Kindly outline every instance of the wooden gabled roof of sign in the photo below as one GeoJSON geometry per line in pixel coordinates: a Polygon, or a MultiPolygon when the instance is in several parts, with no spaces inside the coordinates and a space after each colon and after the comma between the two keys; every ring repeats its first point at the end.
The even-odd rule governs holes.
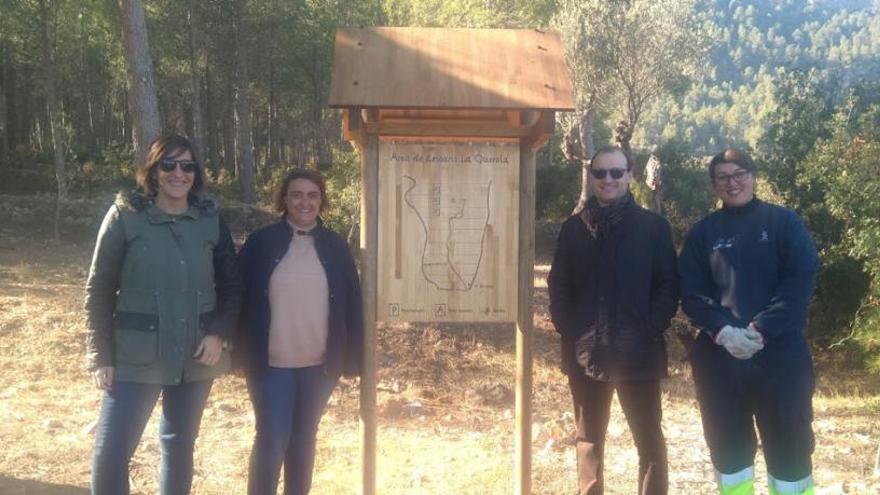
{"type": "Polygon", "coordinates": [[[329,103],[331,107],[402,109],[521,110],[574,110],[574,99],[560,38],[555,32],[523,29],[472,29],[361,27],[337,29],[329,103]]]}

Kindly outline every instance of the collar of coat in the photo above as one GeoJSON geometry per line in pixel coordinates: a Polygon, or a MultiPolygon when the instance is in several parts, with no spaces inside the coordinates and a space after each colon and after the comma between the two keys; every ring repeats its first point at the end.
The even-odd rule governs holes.
{"type": "MultiPolygon", "coordinates": [[[[175,216],[170,215],[156,206],[154,196],[148,196],[137,190],[118,192],[115,203],[120,210],[139,212],[145,211],[151,223],[164,223],[173,221],[175,216]]],[[[187,211],[178,216],[197,219],[202,215],[213,215],[219,213],[219,201],[215,196],[205,193],[189,195],[189,207],[187,211]]]]}
{"type": "MultiPolygon", "coordinates": [[[[282,214],[278,220],[278,224],[282,225],[286,232],[292,236],[295,229],[287,219],[286,214],[282,214]]],[[[317,235],[321,230],[325,228],[323,220],[319,217],[317,217],[315,226],[309,231],[313,232],[313,235],[317,235]]]]}

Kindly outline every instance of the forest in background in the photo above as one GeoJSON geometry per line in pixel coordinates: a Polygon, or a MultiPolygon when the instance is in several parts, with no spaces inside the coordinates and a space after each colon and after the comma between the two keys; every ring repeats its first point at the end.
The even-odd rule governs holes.
{"type": "Polygon", "coordinates": [[[357,218],[358,160],[355,151],[341,139],[339,111],[326,108],[334,31],[337,26],[423,26],[557,29],[563,37],[577,93],[578,111],[559,115],[557,136],[539,153],[537,211],[541,218],[555,224],[574,208],[582,187],[584,158],[598,145],[616,141],[631,149],[639,167],[635,193],[646,205],[653,195],[642,169],[651,154],[663,164],[662,208],[679,238],[695,220],[713,208],[703,160],[727,144],[749,148],[760,162],[763,197],[786,204],[804,215],[822,253],[823,263],[809,331],[814,345],[880,372],[880,69],[880,1],[876,0],[537,0],[0,0],[0,194],[47,194],[59,198],[56,217],[71,198],[92,196],[132,185],[136,160],[135,127],[144,118],[130,108],[122,27],[128,6],[143,6],[160,130],[190,135],[211,175],[212,189],[230,205],[265,202],[274,179],[292,167],[314,167],[328,175],[335,205],[328,222],[345,233],[357,218]]]}

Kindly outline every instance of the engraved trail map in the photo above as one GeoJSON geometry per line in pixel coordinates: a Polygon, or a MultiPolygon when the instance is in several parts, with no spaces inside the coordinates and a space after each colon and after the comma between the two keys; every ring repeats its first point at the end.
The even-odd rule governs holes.
{"type": "Polygon", "coordinates": [[[426,280],[440,290],[472,290],[484,251],[484,241],[490,215],[490,204],[491,182],[484,184],[457,183],[445,191],[443,187],[435,185],[428,191],[420,191],[418,180],[405,174],[402,179],[412,184],[404,191],[404,201],[417,217],[424,230],[424,245],[422,250],[421,271],[426,280]]]}
{"type": "Polygon", "coordinates": [[[504,143],[448,143],[438,144],[382,142],[380,146],[379,209],[379,318],[392,321],[510,321],[516,317],[515,307],[519,153],[518,146],[504,143]]]}

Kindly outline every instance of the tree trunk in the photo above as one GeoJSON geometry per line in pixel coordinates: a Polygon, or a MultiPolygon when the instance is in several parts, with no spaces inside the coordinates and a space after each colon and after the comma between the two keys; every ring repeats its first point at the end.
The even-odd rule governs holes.
{"type": "Polygon", "coordinates": [[[13,101],[8,97],[12,93],[11,80],[11,58],[8,54],[8,49],[5,43],[0,40],[0,128],[4,129],[0,137],[0,166],[4,165],[8,159],[10,151],[12,147],[12,130],[10,126],[14,123],[11,118],[13,101]]]}
{"type": "Polygon", "coordinates": [[[254,159],[254,148],[251,121],[251,115],[248,86],[246,43],[247,30],[246,26],[247,0],[236,0],[236,14],[233,21],[234,25],[236,61],[236,114],[238,126],[239,148],[239,154],[238,173],[242,190],[242,201],[247,204],[254,204],[256,199],[255,186],[254,159]]]}
{"type": "MultiPolygon", "coordinates": [[[[277,89],[276,72],[277,46],[279,45],[272,43],[269,48],[270,51],[269,56],[270,62],[268,81],[269,93],[267,119],[266,146],[267,150],[267,157],[266,164],[271,167],[277,165],[280,160],[279,145],[277,89]]],[[[277,23],[270,23],[270,39],[276,39],[277,23]]],[[[270,7],[273,11],[277,10],[277,2],[272,0],[270,7]]]]}
{"type": "Polygon", "coordinates": [[[55,174],[57,189],[55,214],[53,224],[55,241],[60,241],[60,223],[61,213],[67,192],[67,179],[64,147],[65,143],[64,132],[61,119],[61,108],[57,98],[54,47],[54,21],[51,9],[44,0],[40,0],[41,43],[43,63],[43,80],[46,99],[55,170],[55,174]]]}
{"type": "Polygon", "coordinates": [[[236,160],[235,117],[235,94],[231,76],[227,77],[224,107],[223,133],[224,149],[224,157],[225,167],[228,173],[234,177],[237,171],[236,160]]]}
{"type": "Polygon", "coordinates": [[[10,45],[4,45],[3,49],[5,54],[3,65],[0,69],[2,91],[5,98],[5,145],[8,154],[12,154],[21,143],[29,144],[30,127],[29,114],[22,112],[29,109],[28,104],[30,100],[30,92],[26,91],[20,94],[18,90],[19,86],[19,73],[12,60],[12,51],[10,45]]]}
{"type": "Polygon", "coordinates": [[[128,99],[133,129],[133,140],[137,165],[144,163],[149,145],[160,135],[160,120],[153,73],[153,66],[150,53],[143,6],[140,0],[117,0],[122,16],[122,35],[124,46],[124,55],[128,88],[128,99]]]}
{"type": "Polygon", "coordinates": [[[194,12],[194,0],[189,0],[187,11],[187,15],[189,35],[189,45],[190,73],[192,89],[192,100],[191,104],[192,110],[193,131],[192,140],[193,147],[200,160],[205,160],[205,142],[204,121],[201,100],[201,80],[199,68],[199,61],[200,57],[199,53],[200,39],[198,29],[195,25],[194,12]]]}
{"type": "Polygon", "coordinates": [[[205,67],[205,98],[206,104],[205,108],[206,126],[206,139],[205,143],[207,156],[202,158],[208,160],[210,165],[210,169],[213,173],[214,177],[218,176],[220,172],[219,142],[217,121],[217,117],[213,111],[215,107],[212,103],[214,98],[213,85],[211,81],[211,62],[210,51],[207,55],[205,67]]]}
{"type": "Polygon", "coordinates": [[[629,163],[632,168],[633,179],[639,182],[644,183],[645,178],[644,169],[637,166],[631,148],[631,140],[633,135],[634,123],[630,120],[621,120],[616,126],[614,132],[614,138],[627,158],[629,163]]]}
{"type": "MultiPolygon", "coordinates": [[[[85,118],[88,131],[86,139],[88,148],[91,153],[95,155],[99,153],[100,148],[96,131],[95,121],[93,107],[93,85],[88,68],[86,54],[87,39],[88,35],[86,25],[86,17],[82,14],[86,6],[81,6],[80,13],[80,21],[78,26],[79,58],[78,76],[79,76],[85,102],[85,118]]],[[[74,113],[73,119],[77,118],[74,113]]]]}
{"type": "Polygon", "coordinates": [[[13,134],[14,138],[11,150],[14,152],[17,148],[26,149],[34,149],[33,141],[37,134],[35,129],[38,125],[36,114],[41,113],[34,110],[33,97],[32,91],[18,91],[27,87],[20,83],[27,81],[32,81],[33,77],[30,68],[21,66],[13,73],[12,86],[14,100],[8,100],[14,108],[14,116],[15,120],[10,126],[17,131],[13,134]]]}
{"type": "Polygon", "coordinates": [[[579,126],[581,147],[581,188],[578,200],[572,212],[574,214],[580,212],[585,206],[592,193],[591,189],[589,169],[590,165],[589,161],[595,152],[595,147],[592,132],[593,124],[595,117],[595,105],[589,105],[588,108],[581,112],[579,126]]]}
{"type": "Polygon", "coordinates": [[[274,166],[279,163],[280,158],[278,138],[277,119],[278,115],[274,64],[270,69],[269,80],[269,98],[268,105],[266,146],[267,148],[267,165],[274,166]]]}

